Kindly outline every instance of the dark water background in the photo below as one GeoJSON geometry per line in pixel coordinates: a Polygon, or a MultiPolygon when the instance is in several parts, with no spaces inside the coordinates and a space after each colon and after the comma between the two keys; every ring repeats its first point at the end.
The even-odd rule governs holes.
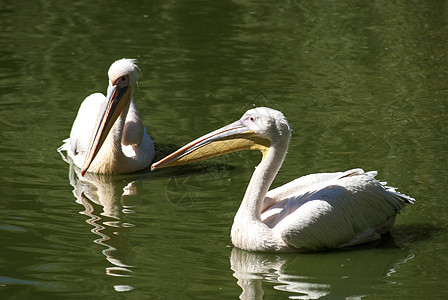
{"type": "Polygon", "coordinates": [[[448,273],[447,135],[448,65],[448,5],[446,1],[150,1],[109,1],[102,4],[83,1],[0,1],[0,297],[4,299],[48,298],[171,299],[232,299],[239,298],[254,299],[325,299],[362,298],[371,299],[447,299],[446,280],[448,273]],[[418,202],[399,215],[391,235],[379,243],[345,251],[284,255],[247,253],[232,248],[229,236],[232,221],[252,172],[261,155],[244,151],[183,168],[124,176],[90,176],[79,182],[73,169],[60,158],[56,149],[68,135],[81,101],[90,93],[107,91],[107,70],[113,61],[122,57],[137,58],[142,72],[135,98],[144,123],[160,149],[172,149],[239,118],[248,107],[264,105],[284,111],[294,131],[288,156],[273,185],[277,186],[302,175],[319,172],[341,171],[356,167],[379,171],[378,178],[416,198],[418,202]]]}

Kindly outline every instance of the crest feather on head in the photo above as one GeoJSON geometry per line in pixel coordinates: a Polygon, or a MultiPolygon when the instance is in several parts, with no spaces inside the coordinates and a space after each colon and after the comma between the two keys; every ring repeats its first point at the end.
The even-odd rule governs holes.
{"type": "Polygon", "coordinates": [[[130,59],[124,58],[114,62],[110,67],[108,73],[109,80],[112,84],[119,78],[123,76],[128,75],[130,80],[131,85],[133,85],[137,82],[138,78],[138,72],[139,68],[138,67],[135,63],[136,63],[136,59],[130,59]]]}

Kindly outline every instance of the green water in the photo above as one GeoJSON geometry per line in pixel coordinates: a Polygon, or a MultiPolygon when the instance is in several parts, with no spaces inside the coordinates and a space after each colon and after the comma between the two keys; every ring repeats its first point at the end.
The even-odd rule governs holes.
{"type": "Polygon", "coordinates": [[[132,299],[329,299],[357,298],[378,299],[447,299],[448,253],[447,155],[448,9],[446,1],[137,1],[108,1],[103,5],[82,1],[0,1],[0,298],[5,299],[89,298],[132,299]],[[144,123],[160,151],[178,147],[197,137],[238,119],[248,107],[264,105],[283,111],[294,130],[288,156],[273,185],[279,185],[308,173],[340,171],[358,167],[379,172],[378,178],[418,200],[399,215],[391,235],[372,245],[334,252],[282,255],[249,253],[232,248],[229,235],[232,221],[252,172],[261,155],[244,151],[190,166],[125,176],[88,176],[80,182],[75,172],[55,151],[68,135],[81,101],[92,92],[107,92],[107,70],[113,61],[123,57],[136,58],[142,73],[134,96],[144,123]]]}

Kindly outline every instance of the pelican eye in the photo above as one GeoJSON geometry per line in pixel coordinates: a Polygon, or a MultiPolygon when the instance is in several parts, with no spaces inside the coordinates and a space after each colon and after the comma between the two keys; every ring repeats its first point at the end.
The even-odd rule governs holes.
{"type": "Polygon", "coordinates": [[[258,117],[250,115],[245,115],[242,120],[245,122],[250,123],[248,122],[252,123],[255,123],[258,119],[258,117]]]}
{"type": "Polygon", "coordinates": [[[124,87],[129,85],[129,76],[125,75],[119,78],[115,81],[115,85],[119,86],[120,87],[124,87]]]}

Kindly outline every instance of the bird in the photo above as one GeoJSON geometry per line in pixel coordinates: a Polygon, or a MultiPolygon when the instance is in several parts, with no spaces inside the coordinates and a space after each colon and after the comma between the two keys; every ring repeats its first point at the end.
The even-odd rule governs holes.
{"type": "Polygon", "coordinates": [[[361,169],[352,169],[344,172],[320,173],[303,176],[281,186],[269,191],[270,187],[284,160],[289,146],[292,130],[285,116],[279,111],[264,107],[258,107],[248,111],[237,121],[196,139],[152,165],[150,170],[185,164],[239,150],[257,150],[262,152],[262,160],[254,171],[235,217],[231,230],[231,240],[235,247],[248,251],[267,252],[310,252],[334,249],[362,244],[380,239],[382,235],[391,230],[397,214],[404,206],[414,203],[415,199],[400,193],[375,179],[376,171],[365,172],[361,169]]]}
{"type": "Polygon", "coordinates": [[[67,155],[81,171],[82,177],[87,172],[103,174],[120,174],[136,172],[149,167],[155,155],[154,142],[146,132],[133,98],[134,87],[138,79],[138,73],[139,69],[134,59],[123,58],[116,61],[111,65],[108,71],[109,83],[106,97],[101,93],[93,93],[82,102],[71,130],[69,138],[65,139],[63,145],[58,148],[58,152],[67,160],[63,153],[65,151],[67,155]]]}

